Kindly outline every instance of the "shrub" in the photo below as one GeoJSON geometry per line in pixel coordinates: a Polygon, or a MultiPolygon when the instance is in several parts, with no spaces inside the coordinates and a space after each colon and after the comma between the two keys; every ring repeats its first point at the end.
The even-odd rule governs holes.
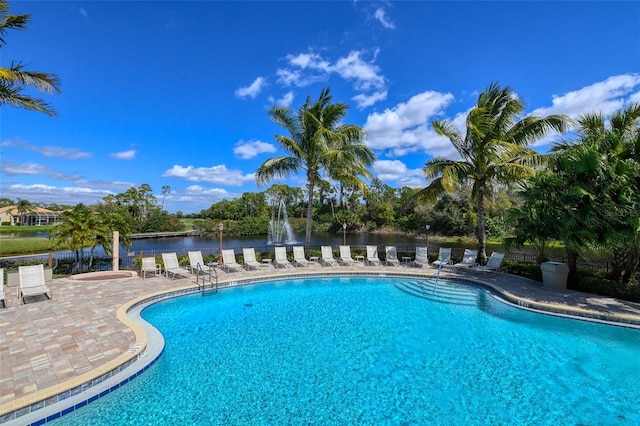
{"type": "Polygon", "coordinates": [[[569,276],[568,288],[578,291],[592,293],[604,296],[617,298],[634,302],[640,302],[640,285],[629,283],[618,283],[607,278],[604,273],[591,271],[577,271],[576,273],[569,276]]]}

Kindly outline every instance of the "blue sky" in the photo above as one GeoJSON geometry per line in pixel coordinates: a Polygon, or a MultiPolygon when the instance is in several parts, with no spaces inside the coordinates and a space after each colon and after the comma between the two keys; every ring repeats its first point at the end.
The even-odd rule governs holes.
{"type": "MultiPolygon", "coordinates": [[[[368,144],[378,156],[372,173],[390,186],[426,186],[421,168],[431,156],[457,157],[449,141],[435,135],[429,123],[435,119],[452,119],[463,129],[465,114],[492,81],[511,86],[524,99],[528,114],[565,113],[574,118],[588,111],[612,112],[632,102],[640,102],[640,2],[550,2],[528,1],[349,2],[79,1],[10,1],[11,13],[33,15],[28,30],[9,32],[0,60],[3,67],[20,60],[31,70],[54,73],[61,79],[62,95],[39,95],[56,107],[58,118],[3,106],[0,112],[1,196],[40,202],[92,204],[107,196],[147,182],[159,198],[163,184],[172,188],[164,203],[167,211],[197,212],[218,201],[265,188],[255,185],[254,170],[268,158],[281,154],[273,135],[286,132],[268,119],[267,110],[275,104],[297,107],[309,96],[317,97],[323,87],[331,87],[335,101],[351,105],[346,121],[366,128],[368,144]]],[[[301,175],[281,182],[294,186],[305,185],[301,175]]],[[[550,136],[536,147],[543,153],[556,137],[550,136]]]]}

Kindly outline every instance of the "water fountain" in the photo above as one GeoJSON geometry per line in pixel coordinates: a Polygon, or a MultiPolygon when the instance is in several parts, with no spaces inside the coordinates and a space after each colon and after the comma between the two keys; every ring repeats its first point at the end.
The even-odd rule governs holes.
{"type": "Polygon", "coordinates": [[[278,200],[280,201],[272,206],[272,217],[269,223],[268,234],[268,240],[267,244],[279,245],[280,244],[292,244],[297,242],[291,226],[289,222],[285,204],[283,200],[278,200]]]}

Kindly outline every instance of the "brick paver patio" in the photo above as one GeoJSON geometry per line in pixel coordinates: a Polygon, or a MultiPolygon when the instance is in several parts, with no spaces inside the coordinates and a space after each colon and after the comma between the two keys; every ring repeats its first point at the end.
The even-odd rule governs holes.
{"type": "MultiPolygon", "coordinates": [[[[53,292],[53,300],[47,300],[43,297],[33,298],[23,305],[16,299],[16,287],[5,287],[8,307],[0,310],[0,416],[21,407],[16,401],[27,401],[30,395],[57,392],[65,389],[65,384],[104,366],[127,352],[136,342],[136,334],[116,316],[116,312],[123,304],[148,294],[195,286],[193,278],[170,280],[162,276],[144,279],[137,277],[96,281],[80,281],[67,278],[54,280],[50,287],[53,292]]],[[[544,289],[540,283],[509,274],[465,271],[461,274],[446,272],[442,275],[455,275],[481,282],[498,290],[509,301],[524,306],[592,317],[625,323],[640,324],[640,304],[571,291],[553,291],[544,289]]],[[[366,272],[375,274],[396,272],[421,275],[434,275],[435,269],[400,268],[363,266],[325,268],[313,263],[312,267],[278,270],[268,266],[259,271],[247,271],[239,273],[220,273],[220,283],[264,276],[310,273],[366,272]]]]}

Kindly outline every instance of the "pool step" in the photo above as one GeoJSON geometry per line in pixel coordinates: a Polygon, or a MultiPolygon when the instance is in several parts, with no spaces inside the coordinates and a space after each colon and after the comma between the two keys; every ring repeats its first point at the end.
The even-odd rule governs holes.
{"type": "Polygon", "coordinates": [[[475,289],[470,287],[450,284],[446,282],[440,281],[436,284],[436,280],[414,280],[410,281],[402,281],[395,284],[397,288],[410,294],[427,299],[452,304],[470,306],[477,306],[479,299],[479,292],[475,289]]]}

